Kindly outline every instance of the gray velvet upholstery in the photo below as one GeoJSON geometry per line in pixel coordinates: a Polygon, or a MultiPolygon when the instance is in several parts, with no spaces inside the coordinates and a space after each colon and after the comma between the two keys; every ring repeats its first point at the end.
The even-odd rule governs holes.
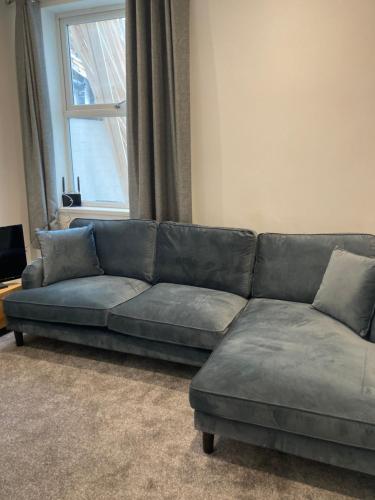
{"type": "Polygon", "coordinates": [[[12,294],[4,300],[4,310],[7,316],[38,321],[42,321],[91,326],[106,326],[108,313],[111,308],[134,297],[151,286],[147,283],[129,278],[110,276],[95,276],[97,277],[81,278],[60,282],[45,287],[19,291],[12,294]]]}
{"type": "Polygon", "coordinates": [[[81,326],[44,322],[39,322],[9,317],[8,320],[8,326],[10,330],[20,331],[30,335],[46,337],[63,341],[79,344],[126,353],[155,358],[178,363],[187,364],[194,366],[202,366],[211,354],[211,351],[172,344],[165,343],[153,340],[149,340],[109,331],[103,328],[81,326]]]}
{"type": "Polygon", "coordinates": [[[348,445],[375,450],[375,345],[362,339],[346,326],[306,304],[264,299],[252,299],[231,330],[192,382],[190,396],[192,407],[200,412],[223,418],[348,445]]]}
{"type": "Polygon", "coordinates": [[[221,290],[240,295],[247,298],[250,294],[253,264],[255,259],[256,241],[256,234],[249,230],[215,228],[164,222],[159,225],[157,244],[157,281],[190,285],[221,290]]]}
{"type": "Polygon", "coordinates": [[[131,300],[114,308],[109,315],[108,328],[115,331],[153,340],[159,340],[165,342],[212,350],[216,347],[228,330],[231,323],[247,303],[246,299],[236,295],[221,291],[176,284],[162,283],[154,286],[146,292],[131,300]]]}
{"type": "Polygon", "coordinates": [[[358,255],[338,249],[334,249],[321,284],[313,303],[313,307],[318,310],[329,315],[345,324],[351,328],[362,337],[365,337],[369,332],[375,305],[375,258],[370,258],[358,255]]]}
{"type": "Polygon", "coordinates": [[[375,314],[374,317],[372,321],[372,324],[370,332],[370,341],[375,343],[375,314]]]}
{"type": "Polygon", "coordinates": [[[38,231],[37,236],[39,241],[43,262],[43,287],[57,282],[76,278],[101,275],[104,272],[100,266],[96,251],[93,227],[94,226],[90,225],[86,227],[51,231],[38,231]]]}
{"type": "MultiPolygon", "coordinates": [[[[84,219],[72,222],[72,226],[79,227],[94,223],[98,255],[106,275],[65,281],[41,288],[43,268],[40,260],[27,267],[23,279],[26,290],[10,295],[4,303],[10,329],[76,343],[200,366],[205,364],[192,381],[190,392],[191,405],[195,410],[195,424],[198,429],[359,471],[375,474],[375,344],[363,339],[342,323],[310,306],[320,285],[332,252],[336,246],[360,255],[375,256],[375,235],[286,235],[264,234],[260,236],[253,289],[256,298],[246,301],[251,292],[256,237],[252,231],[222,229],[147,221],[91,221],[84,219]]],[[[375,342],[375,320],[369,337],[375,342]]]]}
{"type": "MultiPolygon", "coordinates": [[[[369,474],[374,475],[375,465],[375,452],[367,449],[344,445],[333,442],[316,439],[303,435],[299,435],[265,427],[217,417],[200,412],[195,412],[195,427],[202,432],[212,433],[229,438],[249,443],[257,446],[279,450],[279,451],[341,467],[369,474]]],[[[220,453],[220,443],[218,443],[218,457],[220,453]]]]}
{"type": "Polygon", "coordinates": [[[319,288],[331,255],[336,246],[344,250],[361,255],[375,257],[375,235],[352,234],[294,235],[266,233],[259,235],[253,287],[253,296],[275,299],[312,303],[319,288]]]}
{"type": "Polygon", "coordinates": [[[38,258],[29,264],[24,270],[22,274],[22,289],[28,289],[42,287],[43,281],[43,258],[38,258]]]}
{"type": "Polygon", "coordinates": [[[94,225],[95,237],[97,252],[101,266],[106,274],[116,276],[124,276],[150,282],[154,280],[154,271],[157,229],[157,223],[153,221],[137,220],[102,220],[76,219],[71,223],[70,227],[81,227],[90,224],[94,225]]]}

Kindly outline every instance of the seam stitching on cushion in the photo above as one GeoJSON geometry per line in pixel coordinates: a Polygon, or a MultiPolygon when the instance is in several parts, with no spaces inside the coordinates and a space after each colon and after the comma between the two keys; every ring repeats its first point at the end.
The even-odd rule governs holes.
{"type": "Polygon", "coordinates": [[[106,308],[100,307],[96,308],[84,306],[71,305],[66,305],[46,304],[42,304],[34,302],[21,302],[13,300],[10,300],[6,302],[9,303],[26,306],[31,305],[41,307],[49,307],[68,308],[79,309],[94,310],[92,311],[98,310],[103,311],[101,310],[106,310],[112,308],[106,308]]]}
{"type": "Polygon", "coordinates": [[[234,399],[247,402],[255,403],[260,405],[286,409],[288,410],[290,409],[300,413],[303,412],[324,417],[345,421],[352,422],[358,422],[366,424],[371,426],[375,426],[375,424],[366,421],[356,420],[351,419],[339,416],[329,414],[325,414],[311,410],[309,410],[302,408],[297,408],[290,406],[283,405],[275,403],[268,403],[252,399],[248,399],[241,397],[237,396],[233,396],[221,394],[210,391],[210,392],[192,387],[191,386],[191,391],[201,392],[199,393],[206,394],[216,396],[228,399],[234,399]]]}
{"type": "MultiPolygon", "coordinates": [[[[129,299],[121,298],[122,302],[117,303],[113,306],[103,307],[95,307],[72,305],[46,304],[47,303],[42,304],[35,302],[25,302],[13,300],[8,300],[7,303],[15,304],[24,306],[33,305],[41,307],[52,307],[65,308],[82,309],[94,311],[100,311],[107,310],[109,311],[118,306],[138,296],[142,291],[139,294],[129,299]]],[[[145,291],[148,289],[144,290],[145,291]]]]}
{"type": "Polygon", "coordinates": [[[129,219],[122,219],[118,220],[114,219],[93,219],[87,218],[77,217],[71,221],[70,225],[74,224],[75,221],[87,221],[93,224],[95,224],[95,222],[106,222],[110,221],[111,223],[115,222],[116,223],[141,222],[147,222],[151,224],[149,225],[157,224],[157,222],[151,219],[133,219],[135,218],[129,219]]]}
{"type": "Polygon", "coordinates": [[[151,342],[155,341],[161,343],[165,343],[175,345],[183,348],[184,347],[188,347],[196,349],[198,349],[206,351],[212,351],[217,345],[217,344],[213,347],[206,347],[194,345],[192,345],[192,343],[187,344],[186,341],[184,344],[171,340],[166,340],[164,339],[162,340],[158,338],[154,338],[147,336],[142,336],[138,334],[132,333],[125,333],[121,331],[113,329],[113,328],[109,326],[109,320],[108,323],[107,327],[110,332],[121,333],[119,334],[127,335],[130,337],[135,337],[139,339],[142,339],[147,340],[151,342]]]}
{"type": "Polygon", "coordinates": [[[165,225],[171,225],[179,227],[189,227],[201,229],[208,229],[230,231],[245,232],[253,236],[257,236],[257,233],[251,229],[241,228],[222,227],[218,226],[207,226],[195,224],[189,224],[179,223],[171,221],[164,221],[160,223],[160,226],[165,225]]]}
{"type": "MultiPolygon", "coordinates": [[[[108,330],[107,325],[108,314],[107,314],[104,322],[100,322],[99,320],[94,323],[89,324],[86,322],[80,322],[79,320],[75,321],[68,320],[64,320],[64,322],[57,320],[51,318],[42,320],[33,318],[30,316],[24,316],[20,317],[9,315],[7,317],[8,322],[15,321],[18,323],[26,321],[39,324],[51,323],[59,325],[70,325],[74,327],[95,328],[103,328],[108,330]]],[[[26,331],[23,333],[27,333],[26,331]]],[[[43,336],[42,334],[39,336],[43,336]]]]}
{"type": "Polygon", "coordinates": [[[130,317],[131,316],[122,316],[111,311],[110,314],[111,316],[127,320],[134,321],[140,321],[148,323],[154,323],[162,325],[173,326],[183,328],[187,328],[195,330],[207,332],[208,331],[219,333],[224,333],[228,328],[231,323],[231,322],[227,324],[227,325],[224,329],[220,330],[208,330],[203,328],[191,326],[183,325],[175,323],[171,323],[154,320],[151,320],[134,316],[130,317]]]}
{"type": "Polygon", "coordinates": [[[355,448],[361,450],[375,451],[375,446],[368,448],[364,448],[360,445],[351,443],[350,444],[341,442],[336,440],[323,437],[318,437],[309,435],[302,431],[297,433],[280,427],[280,428],[258,424],[251,423],[240,420],[236,420],[230,419],[222,415],[218,411],[217,415],[213,415],[199,410],[194,410],[199,413],[214,418],[217,416],[221,419],[232,422],[238,422],[245,425],[251,425],[251,426],[274,430],[275,431],[281,431],[281,432],[297,436],[301,436],[316,440],[320,440],[325,442],[329,442],[343,446],[355,448]]]}
{"type": "Polygon", "coordinates": [[[370,233],[280,233],[268,232],[266,233],[260,233],[259,236],[270,235],[292,236],[369,236],[375,239],[375,235],[370,233]]]}

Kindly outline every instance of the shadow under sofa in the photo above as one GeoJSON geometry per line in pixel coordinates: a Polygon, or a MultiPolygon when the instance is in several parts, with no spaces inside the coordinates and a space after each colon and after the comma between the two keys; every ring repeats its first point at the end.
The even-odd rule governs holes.
{"type": "Polygon", "coordinates": [[[202,366],[190,385],[190,401],[195,413],[195,425],[203,434],[203,449],[211,454],[215,434],[371,474],[375,471],[375,345],[375,321],[368,339],[361,338],[345,325],[311,307],[333,250],[336,246],[360,255],[375,256],[375,236],[350,234],[312,235],[255,234],[251,231],[201,227],[192,225],[146,221],[96,221],[77,219],[71,227],[94,224],[98,257],[105,272],[104,276],[76,279],[41,288],[43,265],[41,259],[29,265],[23,276],[24,290],[11,295],[5,303],[9,329],[14,329],[18,345],[23,343],[22,332],[104,348],[202,366]],[[76,294],[88,300],[78,312],[76,294]],[[52,308],[59,300],[62,306],[59,311],[52,308]]]}

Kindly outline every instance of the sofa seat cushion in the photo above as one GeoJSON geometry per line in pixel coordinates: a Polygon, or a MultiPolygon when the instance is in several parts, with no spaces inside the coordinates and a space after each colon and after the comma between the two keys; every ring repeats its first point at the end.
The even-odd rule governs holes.
{"type": "Polygon", "coordinates": [[[114,308],[110,314],[108,324],[109,329],[118,332],[143,338],[210,350],[214,348],[226,333],[230,324],[246,304],[246,299],[230,293],[214,290],[184,285],[162,283],[156,285],[146,292],[130,301],[114,308]]]}
{"type": "Polygon", "coordinates": [[[5,312],[7,316],[15,318],[90,326],[107,326],[108,311],[115,306],[128,300],[148,289],[150,285],[142,281],[129,278],[103,275],[99,276],[74,279],[60,282],[41,288],[29,289],[16,292],[7,297],[4,302],[5,312]]]}
{"type": "Polygon", "coordinates": [[[228,419],[334,442],[375,450],[375,346],[357,335],[346,326],[305,304],[267,299],[252,299],[230,332],[192,381],[190,391],[190,401],[193,408],[200,412],[228,419]]]}

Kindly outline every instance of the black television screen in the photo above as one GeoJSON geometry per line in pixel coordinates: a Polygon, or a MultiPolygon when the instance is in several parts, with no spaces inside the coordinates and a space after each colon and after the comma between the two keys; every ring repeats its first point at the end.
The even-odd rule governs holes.
{"type": "Polygon", "coordinates": [[[13,225],[15,226],[0,227],[0,283],[3,281],[20,278],[23,271],[27,264],[22,225],[13,225]]]}

